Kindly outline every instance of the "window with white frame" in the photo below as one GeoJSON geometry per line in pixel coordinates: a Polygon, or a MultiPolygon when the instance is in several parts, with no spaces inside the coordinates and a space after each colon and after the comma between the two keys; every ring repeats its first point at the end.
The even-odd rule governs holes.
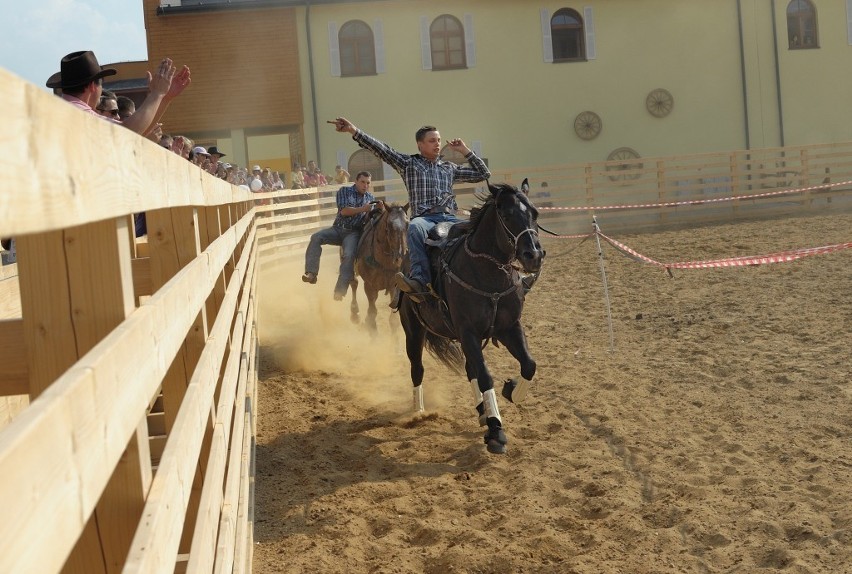
{"type": "Polygon", "coordinates": [[[553,16],[550,23],[554,62],[585,61],[585,43],[583,19],[574,9],[564,8],[557,11],[553,16]]]}
{"type": "Polygon", "coordinates": [[[372,29],[365,22],[358,20],[351,20],[342,25],[338,35],[341,76],[359,76],[376,74],[376,64],[375,43],[372,29]]]}
{"type": "Polygon", "coordinates": [[[580,11],[570,8],[561,8],[552,14],[548,9],[540,9],[543,55],[544,61],[548,63],[573,62],[583,62],[596,59],[597,54],[596,45],[596,39],[592,7],[586,6],[580,11]]]}
{"type": "Polygon", "coordinates": [[[426,17],[420,18],[422,67],[427,70],[447,70],[471,68],[475,66],[475,45],[473,29],[473,18],[471,14],[465,14],[462,21],[447,13],[431,20],[426,17]]]}
{"type": "Polygon", "coordinates": [[[378,19],[370,25],[360,20],[351,20],[338,27],[337,23],[332,21],[328,22],[329,60],[331,68],[331,76],[342,77],[367,76],[385,73],[385,59],[382,22],[378,19]]]}
{"type": "Polygon", "coordinates": [[[435,19],[430,26],[430,44],[433,70],[466,68],[464,29],[460,21],[452,15],[442,15],[435,19]]]}

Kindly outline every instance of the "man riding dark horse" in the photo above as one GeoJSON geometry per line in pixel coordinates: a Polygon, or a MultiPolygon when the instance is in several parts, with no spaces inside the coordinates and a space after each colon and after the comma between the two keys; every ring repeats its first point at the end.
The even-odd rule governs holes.
{"type": "Polygon", "coordinates": [[[415,137],[419,153],[411,155],[402,154],[386,144],[365,133],[345,118],[339,117],[332,121],[337,131],[350,133],[357,144],[372,153],[399,173],[408,191],[411,217],[408,229],[408,243],[410,263],[410,271],[407,277],[401,272],[396,275],[396,285],[415,302],[422,302],[424,296],[432,291],[432,280],[425,244],[428,231],[440,222],[458,223],[464,221],[456,217],[457,205],[452,187],[455,182],[477,183],[490,178],[490,172],[482,159],[469,149],[461,139],[449,140],[448,147],[464,156],[471,166],[462,166],[440,159],[441,137],[439,131],[434,126],[424,126],[417,130],[415,137]]]}

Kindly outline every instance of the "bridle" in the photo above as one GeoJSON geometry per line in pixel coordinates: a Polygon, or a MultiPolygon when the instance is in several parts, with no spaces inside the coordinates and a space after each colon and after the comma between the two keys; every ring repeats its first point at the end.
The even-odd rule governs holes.
{"type": "MultiPolygon", "coordinates": [[[[513,262],[517,261],[517,256],[516,252],[518,243],[523,236],[528,233],[532,236],[534,242],[538,237],[538,231],[532,227],[527,227],[518,234],[513,234],[498,211],[497,218],[510,244],[510,249],[511,255],[508,261],[504,263],[489,254],[473,252],[469,244],[472,233],[469,233],[466,237],[463,244],[465,251],[469,256],[477,258],[483,258],[492,262],[510,276],[513,262]]],[[[500,195],[503,193],[502,190],[495,197],[493,207],[496,211],[500,195]]]]}

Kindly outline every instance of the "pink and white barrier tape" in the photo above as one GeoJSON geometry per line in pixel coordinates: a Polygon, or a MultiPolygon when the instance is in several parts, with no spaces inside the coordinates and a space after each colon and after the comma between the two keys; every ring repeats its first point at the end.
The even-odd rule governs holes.
{"type": "Polygon", "coordinates": [[[714,260],[662,263],[639,253],[631,248],[599,232],[600,237],[624,254],[634,260],[658,266],[667,269],[693,269],[716,268],[750,266],[794,261],[809,256],[825,254],[846,249],[852,248],[852,242],[843,243],[819,247],[805,248],[757,256],[744,256],[714,260]]]}

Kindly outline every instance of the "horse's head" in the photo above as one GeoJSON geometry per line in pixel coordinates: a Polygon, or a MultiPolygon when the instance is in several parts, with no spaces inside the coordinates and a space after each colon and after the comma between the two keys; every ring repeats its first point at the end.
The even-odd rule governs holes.
{"type": "Polygon", "coordinates": [[[378,224],[377,235],[377,239],[382,245],[383,251],[392,256],[395,264],[400,265],[407,249],[407,231],[409,223],[409,217],[408,212],[409,204],[402,206],[395,204],[385,204],[385,211],[378,224]]]}
{"type": "Polygon", "coordinates": [[[513,252],[515,257],[520,263],[524,271],[528,273],[535,273],[540,270],[545,253],[539,241],[537,219],[539,213],[528,197],[529,187],[528,180],[524,179],[520,189],[507,184],[488,185],[495,210],[502,225],[503,234],[498,233],[498,242],[505,241],[505,251],[509,253],[513,252]]]}

